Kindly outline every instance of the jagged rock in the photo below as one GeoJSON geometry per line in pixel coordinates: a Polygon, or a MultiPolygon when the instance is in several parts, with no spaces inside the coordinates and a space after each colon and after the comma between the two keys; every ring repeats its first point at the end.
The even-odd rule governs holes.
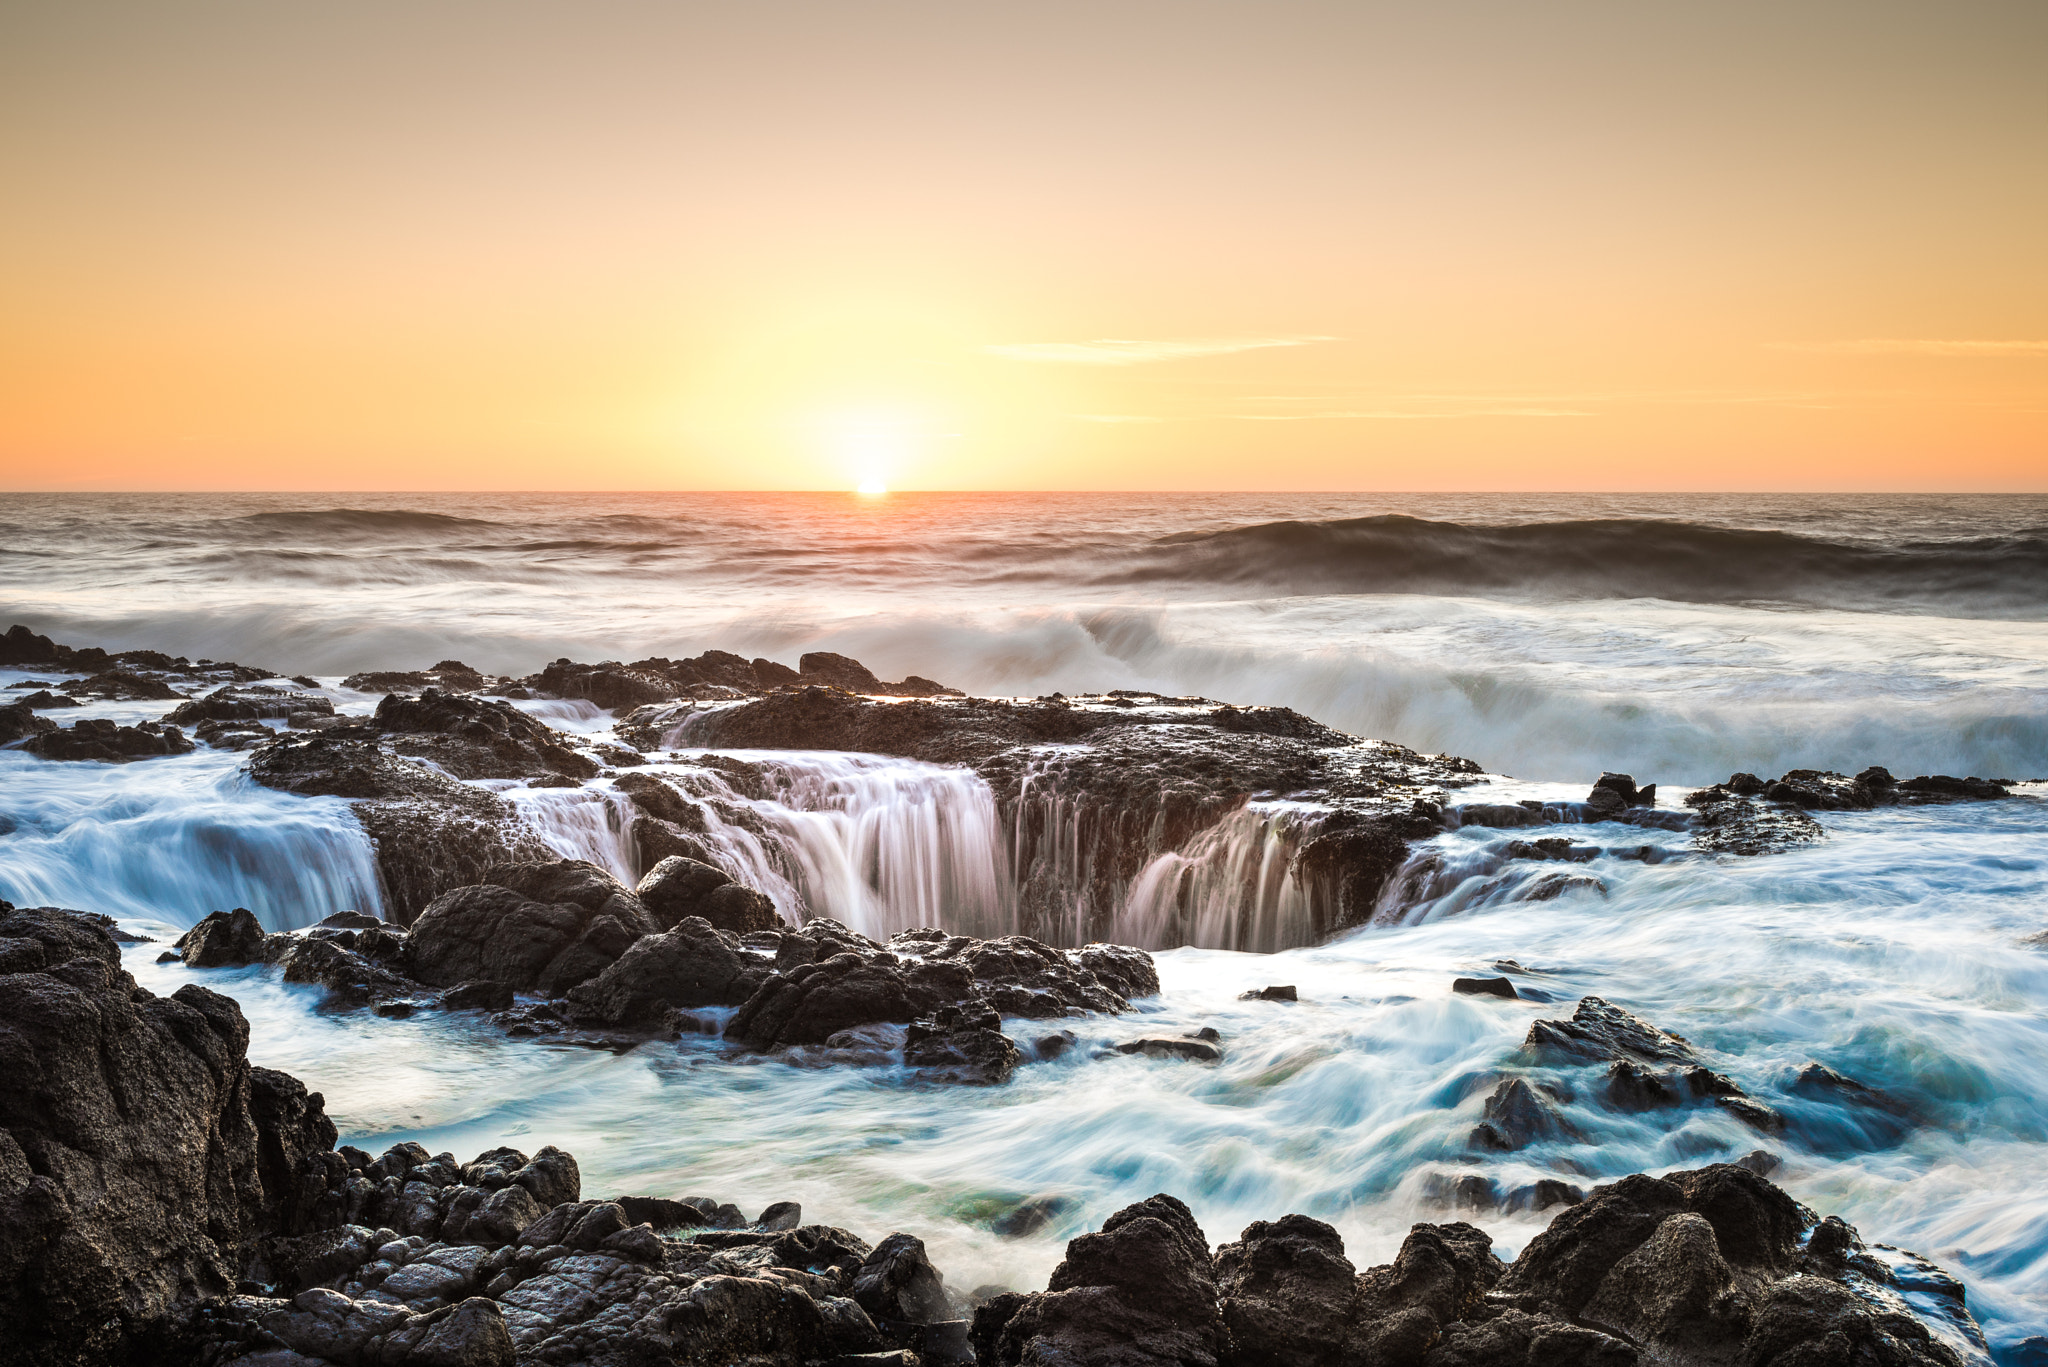
{"type": "Polygon", "coordinates": [[[608,661],[593,665],[582,665],[563,658],[553,662],[540,672],[523,681],[528,688],[557,697],[586,699],[605,709],[615,709],[675,699],[681,691],[674,682],[658,673],[608,661]]]}
{"type": "Polygon", "coordinates": [[[1322,1367],[1345,1362],[1360,1298],[1355,1268],[1345,1256],[1343,1239],[1331,1226],[1296,1213],[1272,1222],[1256,1222],[1245,1229],[1237,1242],[1218,1247],[1214,1258],[1221,1315],[1236,1350],[1236,1367],[1322,1367]]]}
{"type": "Polygon", "coordinates": [[[598,975],[568,992],[571,1018],[612,1026],[651,1026],[661,1023],[672,1010],[744,1003],[770,974],[769,965],[742,951],[735,936],[714,928],[702,918],[691,916],[664,932],[642,936],[598,975]]]}
{"type": "Polygon", "coordinates": [[[108,700],[130,701],[183,699],[184,695],[156,676],[117,668],[103,671],[68,686],[77,692],[108,700]]]}
{"type": "Polygon", "coordinates": [[[1511,1078],[1502,1081],[1484,1103],[1484,1118],[1472,1133],[1470,1141],[1474,1148],[1499,1152],[1513,1152],[1535,1142],[1574,1139],[1582,1137],[1553,1102],[1542,1094],[1525,1079],[1511,1078]]]}
{"type": "Polygon", "coordinates": [[[280,736],[258,747],[250,756],[249,773],[254,782],[282,791],[347,798],[375,848],[387,910],[399,923],[411,922],[427,904],[449,890],[479,883],[488,868],[497,864],[554,859],[559,855],[522,821],[503,799],[423,765],[385,752],[367,728],[346,728],[322,733],[280,736]]]}
{"type": "Polygon", "coordinates": [[[992,1361],[1004,1364],[1076,1362],[1112,1367],[1164,1367],[1168,1364],[1216,1364],[1230,1342],[1218,1302],[1218,1287],[1205,1237],[1184,1204],[1163,1193],[1111,1215],[1099,1233],[1082,1235],[1070,1242],[1044,1293],[1016,1298],[999,1297],[977,1309],[973,1336],[993,1349],[992,1361]]]}
{"type": "Polygon", "coordinates": [[[423,911],[406,939],[411,975],[430,986],[446,986],[477,979],[510,983],[520,989],[559,994],[598,975],[654,926],[636,897],[608,874],[583,860],[554,861],[496,866],[484,872],[489,882],[444,893],[423,911]]]}
{"type": "Polygon", "coordinates": [[[460,779],[521,778],[551,775],[579,781],[596,775],[600,765],[569,746],[568,738],[507,702],[429,689],[419,695],[389,694],[379,703],[372,723],[395,754],[431,760],[460,779]]]}
{"type": "Polygon", "coordinates": [[[1524,1039],[1523,1050],[1539,1061],[1559,1063],[1590,1063],[1629,1059],[1644,1063],[1693,1063],[1697,1058],[1689,1043],[1596,996],[1583,997],[1569,1021],[1541,1020],[1532,1023],[1524,1039]]]}
{"type": "Polygon", "coordinates": [[[1794,770],[1773,781],[1738,772],[1723,783],[1694,791],[1685,801],[1696,810],[1695,846],[1705,851],[1747,856],[1778,852],[1822,839],[1826,833],[1807,811],[1867,810],[1877,807],[2009,798],[2009,785],[2001,781],[1934,775],[1899,781],[1883,766],[1870,766],[1851,777],[1830,771],[1794,770]]]}
{"type": "Polygon", "coordinates": [[[66,729],[38,730],[24,742],[23,749],[44,759],[60,761],[92,761],[122,763],[163,756],[189,753],[197,747],[177,726],[146,722],[133,726],[120,725],[108,719],[80,719],[66,729]]]}
{"type": "Polygon", "coordinates": [[[296,725],[334,716],[333,702],[323,695],[265,685],[229,685],[204,696],[186,699],[163,717],[162,721],[186,725],[204,722],[255,721],[265,719],[289,719],[296,725]]]}
{"type": "Polygon", "coordinates": [[[1511,980],[1504,977],[1490,978],[1461,978],[1453,979],[1452,990],[1455,994],[1491,996],[1509,1000],[1520,998],[1511,980]]]}
{"type": "Polygon", "coordinates": [[[835,955],[821,963],[801,964],[766,981],[743,1005],[726,1029],[727,1037],[763,1049],[795,1044],[822,1043],[843,1030],[878,1022],[908,1023],[918,1016],[905,975],[898,967],[849,952],[835,955]]]}
{"type": "Polygon", "coordinates": [[[54,731],[58,728],[51,719],[38,716],[26,701],[16,701],[0,707],[0,745],[54,731]]]}
{"type": "Polygon", "coordinates": [[[240,1254],[300,1203],[299,1172],[283,1173],[288,1156],[331,1134],[317,1098],[253,1076],[246,1059],[248,1029],[234,1001],[193,984],[158,999],[122,971],[116,942],[85,919],[53,911],[17,911],[0,903],[0,943],[13,945],[0,1002],[0,1176],[0,1343],[21,1348],[20,1361],[47,1364],[118,1360],[162,1331],[167,1316],[203,1296],[232,1290],[240,1254]]]}
{"type": "Polygon", "coordinates": [[[1001,1085],[1023,1061],[1021,1050],[999,1030],[1000,1017],[992,1008],[941,1007],[930,1019],[911,1023],[904,1045],[904,1063],[923,1070],[934,1079],[977,1085],[1001,1085]]]}
{"type": "Polygon", "coordinates": [[[1116,1044],[1115,1051],[1125,1054],[1143,1054],[1150,1058],[1183,1060],[1206,1063],[1221,1063],[1224,1051],[1216,1044],[1199,1038],[1148,1036],[1116,1044]]]}
{"type": "Polygon", "coordinates": [[[660,860],[641,880],[636,891],[657,926],[666,931],[686,917],[698,916],[717,929],[741,935],[754,931],[774,929],[783,924],[773,902],[762,893],[739,884],[721,869],[694,859],[673,856],[660,860]]]}
{"type": "Polygon", "coordinates": [[[20,705],[24,705],[33,710],[76,708],[82,705],[79,700],[66,694],[54,693],[45,688],[41,688],[28,693],[16,701],[20,705]]]}
{"type": "Polygon", "coordinates": [[[923,1242],[908,1234],[896,1233],[885,1238],[865,1259],[851,1281],[850,1296],[874,1321],[922,1325],[952,1318],[951,1304],[943,1285],[943,1278],[929,1262],[923,1242]]]}
{"type": "Polygon", "coordinates": [[[265,933],[253,913],[243,907],[229,911],[211,912],[173,944],[188,967],[202,968],[249,964],[264,959],[265,933]]]}

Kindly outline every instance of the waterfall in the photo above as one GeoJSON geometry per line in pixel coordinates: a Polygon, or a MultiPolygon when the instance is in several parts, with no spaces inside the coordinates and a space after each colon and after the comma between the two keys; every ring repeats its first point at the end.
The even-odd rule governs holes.
{"type": "Polygon", "coordinates": [[[382,912],[374,850],[344,799],[298,797],[259,787],[238,771],[240,754],[203,751],[139,764],[50,763],[16,752],[0,752],[0,897],[17,905],[52,905],[189,926],[211,911],[246,906],[269,931],[301,928],[343,908],[382,912]]]}
{"type": "Polygon", "coordinates": [[[629,799],[618,792],[592,788],[507,788],[498,794],[512,803],[520,818],[537,832],[543,841],[566,857],[586,860],[603,868],[631,887],[638,878],[640,861],[629,827],[635,813],[629,799]]]}
{"type": "Polygon", "coordinates": [[[1301,804],[1253,803],[1229,815],[1180,850],[1158,854],[1142,868],[1112,921],[1111,940],[1150,948],[1183,944],[1257,952],[1272,952],[1314,943],[1309,892],[1292,870],[1293,859],[1306,829],[1319,822],[1322,810],[1301,804]]]}
{"type": "Polygon", "coordinates": [[[745,766],[742,776],[709,765],[689,766],[667,775],[697,799],[703,827],[696,837],[727,872],[766,893],[793,923],[827,915],[877,939],[918,926],[938,926],[979,937],[1006,934],[1016,929],[1015,902],[993,792],[971,771],[864,754],[724,751],[721,756],[745,766]]]}

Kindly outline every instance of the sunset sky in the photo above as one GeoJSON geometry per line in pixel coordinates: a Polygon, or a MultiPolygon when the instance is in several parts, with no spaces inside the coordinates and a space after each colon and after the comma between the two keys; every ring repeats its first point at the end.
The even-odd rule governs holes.
{"type": "Polygon", "coordinates": [[[22,0],[0,11],[0,487],[15,489],[1086,488],[1119,489],[2048,489],[2048,3],[1608,0],[1446,2],[710,3],[172,3],[22,0]]]}

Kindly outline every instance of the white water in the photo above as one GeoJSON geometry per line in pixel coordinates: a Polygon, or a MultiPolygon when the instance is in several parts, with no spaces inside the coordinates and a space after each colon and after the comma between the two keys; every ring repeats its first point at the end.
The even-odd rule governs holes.
{"type": "MultiPolygon", "coordinates": [[[[1461,904],[1458,884],[1403,925],[1368,929],[1331,945],[1264,956],[1188,948],[1158,956],[1166,991],[1134,1020],[1066,1021],[1088,1043],[1216,1025],[1229,1052],[1216,1069],[1077,1051],[993,1091],[923,1088],[891,1069],[809,1069],[738,1056],[703,1036],[614,1056],[500,1038],[471,1018],[423,1016],[401,1022],[315,1013],[316,994],[252,969],[199,975],[244,1001],[262,1062],[295,1070],[324,1090],[348,1137],[373,1149],[404,1138],[466,1154],[499,1143],[560,1143],[578,1153],[591,1191],[712,1192],[751,1209],[789,1196],[818,1216],[876,1233],[899,1227],[921,1235],[954,1281],[1039,1284],[1066,1238],[1157,1189],[1188,1198],[1213,1241],[1291,1209],[1336,1222],[1359,1263],[1389,1255],[1410,1220],[1448,1217],[1424,1198],[1431,1173],[1482,1174],[1509,1188],[1546,1176],[1577,1182],[1730,1158],[1762,1145],[1787,1159],[1777,1177],[1803,1200],[1950,1265],[1999,1343],[2048,1328],[2048,1108],[2037,1083],[2048,1067],[2048,955],[2017,942],[2048,925],[2048,805],[2039,801],[1824,816],[1832,839],[1810,850],[1757,860],[1647,863],[1608,856],[1569,869],[1599,877],[1607,893],[1490,905],[1461,904]],[[1761,1136],[1713,1108],[1627,1117],[1601,1108],[1584,1089],[1565,1112],[1586,1137],[1476,1158],[1463,1148],[1486,1091],[1533,1018],[1564,1014],[1585,993],[1598,993],[1694,1040],[1716,1066],[1791,1119],[1783,1139],[1761,1136]],[[1899,1142],[1860,1131],[1849,1114],[1785,1090],[1795,1068],[1812,1058],[1909,1102],[1925,1119],[1899,1142]],[[1058,1194],[1076,1203],[1051,1230],[1024,1240],[997,1239],[982,1223],[1011,1200],[1058,1194]],[[1486,972],[1503,957],[1536,971],[1518,981],[1557,1000],[1514,1004],[1448,994],[1450,976],[1486,972]],[[1298,985],[1299,1005],[1236,1001],[1238,992],[1273,982],[1298,985]]],[[[1487,843],[1557,834],[1615,849],[1676,841],[1669,833],[1601,824],[1447,834],[1437,842],[1488,880],[1487,843]]],[[[1511,1251],[1544,1222],[1541,1216],[1472,1215],[1511,1251]]],[[[165,992],[194,975],[153,965],[146,945],[129,955],[143,981],[165,992]]],[[[1051,1026],[1013,1021],[1020,1039],[1051,1026]]]]}
{"type": "MultiPolygon", "coordinates": [[[[1089,1043],[1216,1025],[1229,1052],[1215,1069],[1077,1050],[996,1090],[926,1089],[891,1069],[811,1069],[735,1055],[707,1036],[612,1056],[501,1038],[473,1017],[333,1015],[265,969],[189,972],[135,946],[130,967],[158,992],[197,978],[240,998],[254,1025],[253,1055],[323,1089],[348,1139],[373,1149],[412,1137],[439,1151],[557,1142],[579,1154],[592,1192],[714,1193],[753,1209],[785,1196],[862,1233],[918,1232],[956,1284],[1041,1285],[1065,1238],[1157,1189],[1188,1198],[1214,1242],[1291,1209],[1334,1221],[1361,1265],[1390,1254],[1410,1219],[1447,1217],[1423,1195],[1432,1174],[1590,1181],[1773,1149],[1796,1196],[1957,1270],[1998,1346],[2048,1329],[2048,951],[2022,941],[2048,930],[2048,803],[2029,801],[1822,817],[1831,839],[1816,848],[1752,861],[1685,858],[1681,835],[1602,823],[1452,831],[1418,855],[1372,927],[1334,944],[1257,956],[1209,948],[1160,954],[1164,993],[1132,1019],[1067,1022],[1089,1043]],[[1534,1017],[1565,1014],[1590,991],[1687,1036],[1792,1126],[1766,1139],[1717,1109],[1618,1116],[1581,1087],[1566,1113],[1582,1135],[1499,1156],[1464,1152],[1485,1095],[1534,1017]],[[1911,1103],[1920,1120],[1900,1135],[1785,1089],[1811,1058],[1911,1103]],[[1450,977],[1488,972],[1499,957],[1519,960],[1547,1005],[1450,996],[1450,977]],[[1003,1203],[1044,1193],[1075,1202],[1050,1231],[999,1240],[985,1222],[1003,1203]],[[1585,865],[1503,860],[1505,842],[1555,835],[1605,851],[1585,865]],[[1269,982],[1299,986],[1297,1006],[1236,1000],[1269,982]],[[1556,876],[1599,882],[1529,901],[1556,876]]],[[[333,670],[420,666],[448,656],[522,673],[552,658],[842,649],[892,678],[912,671],[985,693],[1141,687],[1295,706],[1327,722],[1558,784],[1501,784],[1457,800],[1575,799],[1601,767],[1672,785],[1806,765],[2024,777],[2048,772],[2048,622],[1929,599],[1897,612],[1758,602],[1247,590],[1217,583],[1117,584],[1092,572],[1147,537],[1229,522],[1361,512],[1337,499],[889,507],[869,514],[795,500],[729,511],[596,499],[573,516],[547,500],[449,500],[455,531],[256,526],[180,504],[101,524],[91,508],[8,524],[37,571],[0,588],[21,618],[62,638],[333,670]],[[566,517],[590,546],[572,555],[534,550],[566,517]]],[[[706,802],[710,851],[793,919],[830,914],[876,934],[927,922],[997,934],[1051,895],[1069,926],[1106,915],[1120,938],[1159,941],[1175,925],[1217,944],[1242,920],[1252,947],[1291,945],[1304,916],[1284,869],[1291,809],[1254,804],[1180,850],[1163,849],[1098,908],[1073,803],[1040,785],[1029,814],[1048,833],[1029,864],[972,775],[894,760],[775,753],[756,796],[696,761],[659,765],[706,802]]],[[[216,907],[249,905],[274,929],[377,900],[369,848],[343,803],[256,790],[235,774],[240,756],[201,753],[125,766],[55,765],[0,751],[0,898],[108,911],[166,935],[216,907]]],[[[585,790],[504,790],[550,845],[630,876],[641,868],[617,794],[603,781],[585,790]]],[[[1724,515],[1787,527],[1844,519],[1851,537],[2004,534],[2041,523],[2040,508],[1812,505],[1724,515]]],[[[586,703],[536,703],[551,725],[595,735],[610,722],[586,703]]],[[[1543,1217],[1477,1213],[1511,1252],[1543,1217]]],[[[154,718],[163,704],[103,704],[54,717],[154,718]]],[[[1623,500],[1576,499],[1541,516],[1628,512],[1623,500]]],[[[1440,516],[1498,520],[1511,514],[1468,500],[1440,516]]]]}

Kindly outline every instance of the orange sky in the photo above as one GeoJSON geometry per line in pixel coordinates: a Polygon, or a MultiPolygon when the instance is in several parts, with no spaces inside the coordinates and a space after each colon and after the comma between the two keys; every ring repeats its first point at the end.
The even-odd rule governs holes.
{"type": "Polygon", "coordinates": [[[0,11],[0,489],[839,488],[1633,489],[2048,489],[2048,4],[2000,3],[1329,2],[748,3],[102,3],[67,0],[0,11]]]}

